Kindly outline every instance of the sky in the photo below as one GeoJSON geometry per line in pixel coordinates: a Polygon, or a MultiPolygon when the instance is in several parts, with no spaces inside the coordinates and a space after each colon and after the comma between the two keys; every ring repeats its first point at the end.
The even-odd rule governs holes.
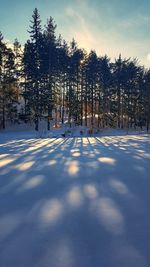
{"type": "Polygon", "coordinates": [[[113,61],[121,53],[122,57],[138,58],[140,64],[150,68],[150,0],[52,0],[0,0],[0,29],[5,39],[12,42],[16,37],[23,45],[29,37],[28,30],[34,8],[37,7],[41,15],[42,25],[46,24],[46,20],[51,16],[53,17],[57,25],[57,34],[61,34],[66,41],[70,42],[74,37],[80,47],[85,48],[88,52],[92,49],[96,50],[97,54],[100,56],[107,54],[113,61]]]}

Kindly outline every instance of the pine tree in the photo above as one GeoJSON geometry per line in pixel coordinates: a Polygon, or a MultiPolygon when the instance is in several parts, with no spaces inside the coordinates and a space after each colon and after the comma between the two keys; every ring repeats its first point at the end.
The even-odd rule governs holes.
{"type": "Polygon", "coordinates": [[[98,78],[97,69],[98,63],[98,59],[96,54],[95,51],[91,51],[88,57],[87,73],[88,87],[88,97],[87,95],[88,102],[87,100],[89,107],[90,111],[91,123],[90,121],[91,127],[93,129],[95,122],[95,112],[96,94],[98,78]]]}
{"type": "Polygon", "coordinates": [[[58,61],[57,60],[56,41],[55,31],[57,26],[56,25],[52,17],[50,17],[48,21],[47,19],[47,24],[45,27],[44,35],[45,41],[45,45],[44,50],[45,48],[45,54],[43,53],[45,56],[43,63],[45,65],[46,83],[46,95],[45,93],[46,98],[47,114],[48,112],[47,119],[47,129],[50,130],[50,120],[52,120],[52,112],[54,105],[54,94],[56,97],[55,90],[55,85],[56,85],[55,81],[57,70],[57,65],[58,61]]]}
{"type": "Polygon", "coordinates": [[[41,57],[40,53],[41,43],[41,23],[40,16],[36,7],[35,9],[32,16],[33,20],[31,22],[30,31],[28,31],[30,34],[30,38],[25,45],[24,55],[23,59],[25,76],[26,76],[26,80],[27,84],[26,89],[25,96],[28,102],[29,109],[30,111],[33,115],[35,123],[35,130],[38,131],[39,127],[39,121],[41,106],[40,92],[41,73],[40,66],[41,68],[41,57]]]}
{"type": "Polygon", "coordinates": [[[105,127],[108,123],[111,127],[113,125],[112,120],[112,112],[111,108],[112,96],[112,79],[111,70],[110,59],[106,56],[98,58],[98,101],[98,129],[101,125],[101,127],[105,127]]]}
{"type": "Polygon", "coordinates": [[[147,71],[146,72],[144,78],[144,84],[143,89],[144,87],[143,94],[143,99],[144,97],[143,101],[144,99],[143,104],[143,110],[145,114],[145,123],[147,131],[148,133],[150,126],[150,70],[149,70],[147,71]]]}
{"type": "Polygon", "coordinates": [[[60,86],[61,90],[60,89],[61,105],[61,121],[63,125],[64,123],[64,118],[66,109],[67,95],[67,87],[69,76],[69,48],[67,44],[64,40],[61,39],[61,36],[60,36],[58,41],[57,50],[57,54],[59,59],[58,61],[58,65],[60,82],[60,86]]]}
{"type": "Polygon", "coordinates": [[[13,51],[9,48],[7,48],[7,45],[3,42],[3,38],[1,33],[0,36],[0,108],[0,119],[2,124],[2,128],[5,129],[6,125],[6,121],[8,121],[12,122],[15,120],[17,113],[17,109],[16,105],[18,101],[18,89],[16,86],[15,65],[14,59],[15,57],[13,51]]]}

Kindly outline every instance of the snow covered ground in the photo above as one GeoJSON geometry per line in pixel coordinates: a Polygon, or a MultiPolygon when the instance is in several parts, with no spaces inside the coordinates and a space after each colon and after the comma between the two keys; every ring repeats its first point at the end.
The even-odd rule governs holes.
{"type": "Polygon", "coordinates": [[[0,267],[122,267],[150,267],[150,149],[150,137],[146,135],[131,135],[127,136],[119,135],[95,137],[54,138],[38,139],[29,134],[25,136],[17,134],[0,134],[0,267]]]}

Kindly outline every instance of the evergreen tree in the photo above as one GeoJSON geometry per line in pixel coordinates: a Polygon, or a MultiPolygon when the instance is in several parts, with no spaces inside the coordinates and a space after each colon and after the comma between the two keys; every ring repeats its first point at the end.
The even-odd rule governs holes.
{"type": "Polygon", "coordinates": [[[30,29],[29,34],[30,32],[30,38],[25,45],[24,55],[23,59],[25,76],[26,76],[26,80],[27,84],[26,89],[25,96],[28,102],[29,109],[33,116],[35,123],[35,130],[38,131],[39,127],[39,122],[41,107],[40,91],[41,91],[40,85],[41,79],[41,57],[40,53],[41,49],[41,40],[42,36],[41,31],[41,23],[40,16],[36,7],[35,9],[32,16],[33,20],[31,22],[30,29]]]}
{"type": "Polygon", "coordinates": [[[9,48],[7,48],[7,45],[3,42],[3,38],[1,33],[0,36],[0,118],[3,130],[6,126],[6,120],[8,120],[12,123],[15,119],[17,114],[17,109],[16,105],[18,101],[18,89],[16,86],[15,65],[14,59],[14,55],[13,51],[9,48]]]}
{"type": "Polygon", "coordinates": [[[55,99],[57,99],[56,94],[57,96],[56,89],[56,79],[55,81],[57,70],[57,65],[58,61],[57,60],[56,41],[55,31],[56,29],[56,25],[52,17],[51,16],[49,20],[47,20],[47,25],[45,26],[44,37],[45,42],[44,51],[43,55],[45,55],[43,62],[43,63],[45,67],[46,81],[45,95],[46,99],[47,114],[47,129],[50,130],[50,120],[52,120],[52,112],[54,105],[54,96],[56,97],[55,99]]]}

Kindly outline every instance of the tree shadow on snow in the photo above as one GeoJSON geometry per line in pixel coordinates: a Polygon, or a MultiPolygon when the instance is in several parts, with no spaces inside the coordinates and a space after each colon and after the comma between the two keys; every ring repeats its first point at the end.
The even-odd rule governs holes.
{"type": "Polygon", "coordinates": [[[149,228],[150,223],[149,206],[150,197],[149,192],[150,188],[149,169],[149,144],[148,136],[109,136],[105,137],[99,137],[36,139],[6,140],[0,147],[1,152],[0,161],[0,265],[10,267],[19,266],[46,267],[50,266],[59,267],[77,267],[119,266],[145,267],[150,265],[149,244],[150,233],[149,228]]]}

